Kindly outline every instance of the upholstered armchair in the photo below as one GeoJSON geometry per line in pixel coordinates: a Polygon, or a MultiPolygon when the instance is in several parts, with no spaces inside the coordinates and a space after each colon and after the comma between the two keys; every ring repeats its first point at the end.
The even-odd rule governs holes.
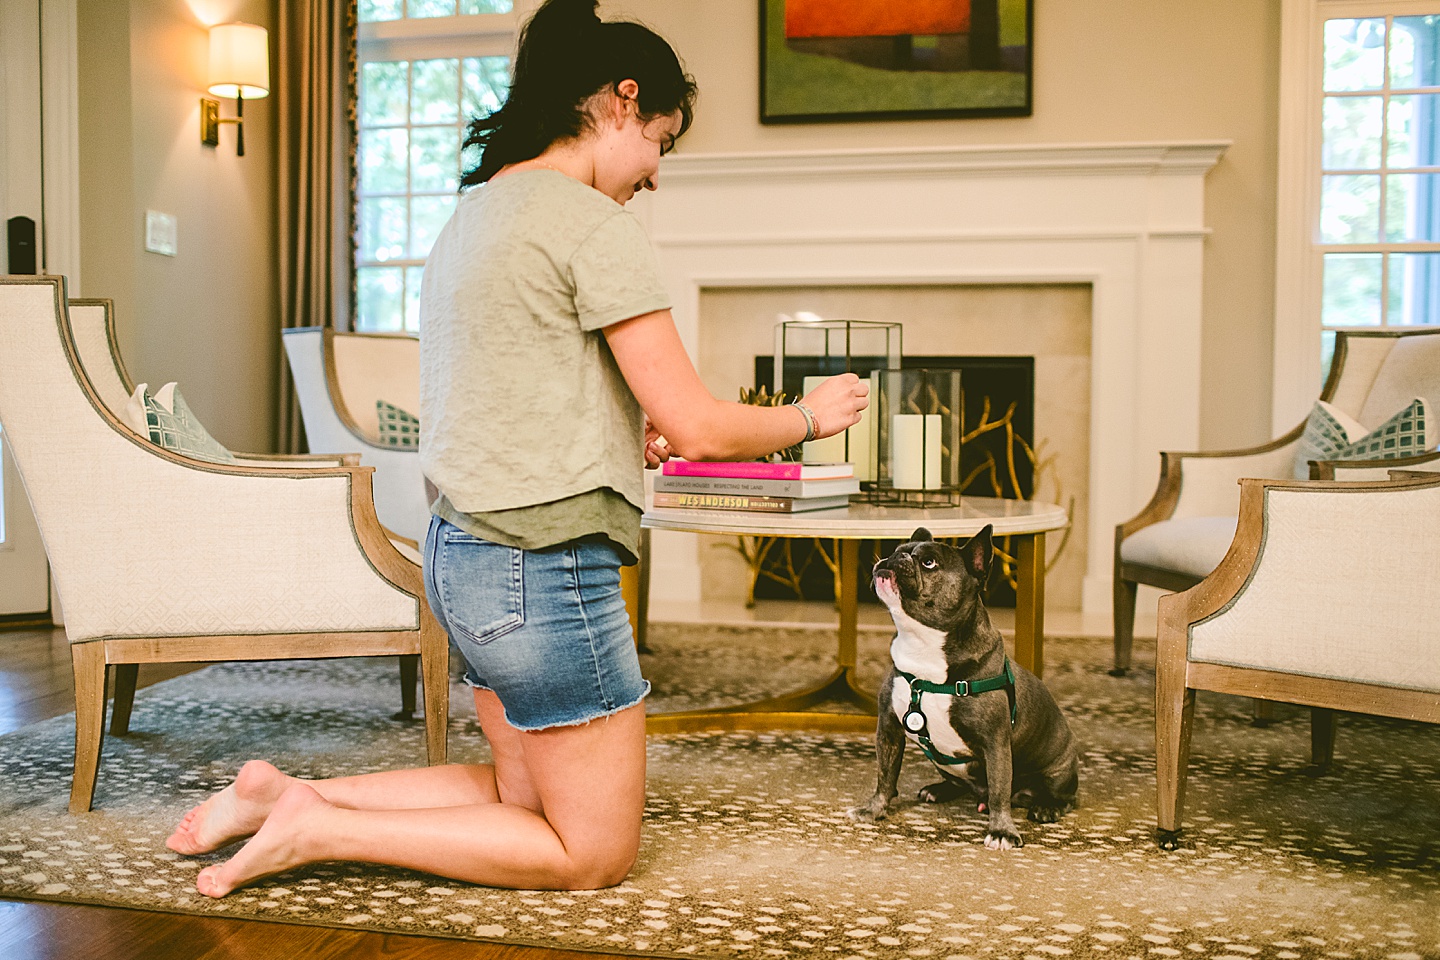
{"type": "Polygon", "coordinates": [[[1196,691],[1205,690],[1299,704],[1312,708],[1312,759],[1317,772],[1327,769],[1333,756],[1336,710],[1440,723],[1440,595],[1434,588],[1435,571],[1440,568],[1440,474],[1410,479],[1360,483],[1243,479],[1236,533],[1220,565],[1195,587],[1160,599],[1157,650],[1156,729],[1159,841],[1173,849],[1180,834],[1196,691]]]}
{"type": "Polygon", "coordinates": [[[284,330],[284,347],[293,376],[310,451],[316,454],[359,453],[361,463],[375,468],[375,504],[381,523],[389,530],[411,541],[423,541],[430,516],[417,447],[395,447],[381,443],[376,401],[382,401],[419,416],[419,351],[417,338],[403,335],[346,333],[316,326],[284,330]]]}
{"type": "MultiPolygon", "coordinates": [[[[123,422],[125,407],[136,385],[129,373],[119,349],[113,301],[106,299],[73,299],[68,303],[72,336],[82,368],[99,398],[114,415],[123,422]]],[[[236,464],[254,466],[338,466],[359,464],[359,454],[298,455],[234,453],[236,464]]],[[[406,655],[399,658],[401,708],[395,715],[395,719],[413,719],[416,707],[419,663],[416,655],[406,655]]],[[[118,735],[127,731],[128,711],[121,706],[130,701],[128,696],[117,699],[112,713],[111,732],[118,735]]],[[[420,564],[419,552],[405,539],[392,536],[392,544],[413,563],[420,564]]],[[[118,668],[121,683],[134,676],[134,664],[118,668]]]]}
{"type": "MultiPolygon", "coordinates": [[[[1304,421],[1283,436],[1254,448],[1205,453],[1161,452],[1160,480],[1150,502],[1138,514],[1116,527],[1113,583],[1114,675],[1123,675],[1130,666],[1138,585],[1143,583],[1169,591],[1187,590],[1205,578],[1223,558],[1235,535],[1240,478],[1294,478],[1296,456],[1305,427],[1304,421]]],[[[1332,365],[1320,397],[1372,430],[1416,397],[1426,398],[1433,411],[1440,411],[1440,329],[1351,331],[1337,333],[1332,365]]],[[[1311,477],[1360,480],[1385,478],[1389,469],[1435,460],[1436,453],[1416,457],[1373,461],[1325,461],[1310,467],[1311,477]]]]}
{"type": "Polygon", "coordinates": [[[445,761],[448,706],[448,641],[426,605],[420,568],[393,548],[375,516],[369,467],[219,464],[182,457],[142,439],[122,423],[86,376],[75,342],[62,277],[0,279],[0,417],[42,534],[70,640],[76,692],[76,760],[70,802],[72,812],[91,808],[102,748],[107,675],[114,675],[115,718],[128,717],[137,663],[418,655],[424,679],[426,751],[430,763],[445,761]]]}

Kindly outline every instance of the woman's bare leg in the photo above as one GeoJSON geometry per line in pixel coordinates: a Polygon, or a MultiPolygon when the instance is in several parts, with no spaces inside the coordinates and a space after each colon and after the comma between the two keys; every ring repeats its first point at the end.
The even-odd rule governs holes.
{"type": "MultiPolygon", "coordinates": [[[[523,763],[517,731],[504,721],[503,709],[493,692],[478,689],[474,691],[477,713],[491,746],[494,763],[481,765],[446,765],[305,782],[330,803],[346,808],[365,809],[425,808],[507,802],[539,810],[538,800],[523,763]],[[497,784],[496,768],[504,771],[497,784]]],[[[166,843],[173,850],[190,856],[212,851],[258,831],[282,793],[297,781],[265,761],[251,761],[244,765],[233,783],[187,813],[166,843]]]]}
{"type": "MultiPolygon", "coordinates": [[[[505,801],[442,807],[381,810],[344,808],[330,802],[308,783],[296,780],[285,790],[259,832],[229,862],[202,870],[196,882],[200,893],[217,897],[262,877],[314,861],[349,860],[394,865],[485,885],[531,889],[581,889],[612,885],[624,879],[638,851],[645,778],[644,708],[642,704],[585,725],[516,733],[523,762],[544,815],[529,807],[505,801]]],[[[507,782],[504,760],[497,781],[507,782]]]]}

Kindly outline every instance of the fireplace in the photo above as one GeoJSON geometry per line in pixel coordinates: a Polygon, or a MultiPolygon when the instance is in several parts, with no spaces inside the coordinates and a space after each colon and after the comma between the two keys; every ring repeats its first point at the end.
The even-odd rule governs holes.
{"type": "MultiPolygon", "coordinates": [[[[1035,468],[1041,464],[1035,453],[1035,357],[1027,356],[911,355],[902,356],[901,369],[960,371],[961,408],[957,414],[961,424],[960,466],[962,495],[1030,499],[1035,492],[1035,468]]],[[[754,585],[755,599],[834,600],[834,581],[825,557],[817,554],[823,544],[795,544],[787,551],[771,551],[769,565],[785,567],[780,571],[763,567],[754,585]]],[[[1005,537],[996,542],[1000,557],[987,599],[991,606],[1014,607],[1015,595],[1011,578],[1014,553],[1005,537]]],[[[844,370],[825,368],[826,357],[807,357],[788,360],[796,377],[833,375],[844,370]]],[[[774,394],[774,355],[755,356],[754,387],[774,394]]],[[[886,357],[851,357],[850,366],[862,376],[886,366],[886,357]]],[[[862,563],[856,590],[862,602],[875,600],[869,588],[869,564],[862,563]]],[[[875,548],[886,556],[899,541],[884,541],[875,548]]],[[[844,357],[830,357],[831,364],[843,367],[844,357]]]]}
{"type": "MultiPolygon", "coordinates": [[[[1057,605],[1109,610],[1113,527],[1140,507],[1153,489],[1160,449],[1195,449],[1199,439],[1200,331],[1204,230],[1204,177],[1225,150],[1225,142],[840,151],[785,154],[675,156],[662,162],[661,190],[631,204],[649,231],[672,296],[677,327],[713,393],[729,399],[750,376],[753,357],[770,349],[768,341],[754,345],[724,374],[700,361],[703,343],[722,340],[732,332],[709,313],[709,301],[739,291],[955,290],[1069,292],[1085,298],[1083,421],[1062,433],[1083,447],[1084,483],[1067,492],[1076,498],[1071,556],[1082,563],[1073,597],[1063,598],[1047,584],[1047,597],[1057,605]]],[[[656,600],[701,598],[701,547],[693,534],[656,534],[651,594],[656,600]]],[[[1026,307],[1020,314],[966,317],[967,327],[1003,341],[999,347],[949,343],[935,350],[913,342],[907,319],[906,351],[929,354],[1033,354],[1010,342],[1038,323],[1026,307]]],[[[1037,351],[1037,424],[1046,417],[1044,351],[1037,351]]],[[[820,308],[820,315],[865,317],[864,312],[820,308]]],[[[906,319],[898,310],[876,318],[906,319]]]]}

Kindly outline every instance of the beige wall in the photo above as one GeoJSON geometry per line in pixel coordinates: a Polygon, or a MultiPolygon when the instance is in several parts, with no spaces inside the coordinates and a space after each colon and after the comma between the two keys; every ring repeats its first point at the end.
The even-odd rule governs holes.
{"type": "MultiPolygon", "coordinates": [[[[272,449],[278,329],[273,252],[275,247],[274,126],[271,99],[246,104],[246,157],[235,156],[235,126],[222,125],[218,149],[199,143],[199,99],[204,91],[208,54],[206,24],[236,19],[274,28],[274,0],[78,0],[83,295],[115,298],[121,350],[133,377],[155,387],[174,379],[205,426],[226,446],[247,452],[272,449]],[[178,219],[178,257],[144,252],[145,210],[165,211],[178,219]]],[[[223,117],[234,116],[234,101],[221,104],[223,117]]]]}
{"type": "Polygon", "coordinates": [[[1027,118],[762,126],[758,121],[758,21],[756,0],[605,0],[602,15],[642,19],[670,39],[700,84],[700,101],[696,123],[680,147],[686,152],[756,152],[877,147],[1227,139],[1234,143],[1207,181],[1206,221],[1213,233],[1207,245],[1202,370],[1202,441],[1207,447],[1233,446],[1269,437],[1275,227],[1274,223],[1280,0],[1192,0],[1158,3],[1153,0],[1035,0],[1034,116],[1027,118]]]}

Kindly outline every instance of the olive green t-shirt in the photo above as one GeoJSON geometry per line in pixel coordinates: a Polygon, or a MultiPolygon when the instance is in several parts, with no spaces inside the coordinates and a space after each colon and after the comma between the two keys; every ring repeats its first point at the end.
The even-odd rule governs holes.
{"type": "Polygon", "coordinates": [[[421,295],[421,461],[425,473],[443,495],[434,506],[436,514],[486,539],[532,550],[585,536],[604,536],[632,557],[638,552],[640,512],[643,508],[643,413],[616,365],[602,331],[605,326],[671,306],[650,243],[638,221],[612,198],[559,172],[541,169],[505,175],[463,195],[427,259],[421,295]]]}

